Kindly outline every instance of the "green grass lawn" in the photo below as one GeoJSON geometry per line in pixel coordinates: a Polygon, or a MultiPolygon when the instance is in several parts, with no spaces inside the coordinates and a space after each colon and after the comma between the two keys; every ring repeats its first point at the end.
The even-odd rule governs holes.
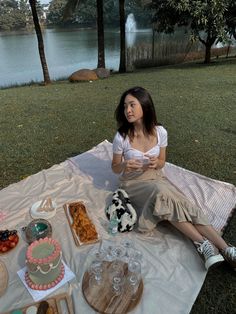
{"type": "MultiPolygon", "coordinates": [[[[1,173],[0,184],[2,188],[25,177],[63,161],[67,158],[84,152],[105,139],[112,141],[116,128],[114,117],[114,112],[120,96],[125,89],[137,85],[147,88],[150,92],[154,100],[158,119],[167,129],[169,134],[168,161],[177,165],[213,178],[235,184],[236,172],[235,166],[236,146],[236,59],[229,59],[224,61],[220,60],[208,66],[198,63],[147,69],[127,74],[114,74],[108,79],[101,80],[91,83],[72,84],[66,81],[58,82],[46,87],[36,85],[19,87],[0,90],[0,169],[1,173]]],[[[235,313],[236,305],[236,274],[224,265],[219,268],[208,273],[206,280],[192,310],[191,314],[235,313]]],[[[225,235],[225,239],[236,246],[236,218],[231,223],[225,235]]]]}

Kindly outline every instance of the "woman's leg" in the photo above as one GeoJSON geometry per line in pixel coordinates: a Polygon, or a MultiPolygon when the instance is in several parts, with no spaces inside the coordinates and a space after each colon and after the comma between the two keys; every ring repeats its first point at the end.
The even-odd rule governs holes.
{"type": "Polygon", "coordinates": [[[171,224],[181,232],[193,241],[195,241],[200,242],[204,240],[203,237],[200,232],[196,229],[192,223],[188,222],[178,222],[170,221],[171,224]]]}
{"type": "Polygon", "coordinates": [[[192,240],[198,251],[205,260],[205,266],[207,270],[212,266],[220,263],[224,260],[223,256],[219,253],[218,249],[214,246],[215,242],[221,247],[227,247],[227,245],[224,241],[211,226],[199,225],[194,225],[189,222],[175,222],[171,221],[172,225],[192,240]]]}
{"type": "Polygon", "coordinates": [[[193,241],[196,242],[201,242],[204,240],[203,237],[207,238],[209,240],[219,249],[224,249],[228,246],[221,236],[217,233],[215,229],[210,225],[193,225],[192,223],[188,222],[175,222],[171,221],[171,224],[193,241]]]}
{"type": "Polygon", "coordinates": [[[219,250],[223,250],[228,247],[227,243],[224,240],[211,225],[194,225],[197,230],[198,230],[201,235],[205,237],[213,243],[219,250]]]}

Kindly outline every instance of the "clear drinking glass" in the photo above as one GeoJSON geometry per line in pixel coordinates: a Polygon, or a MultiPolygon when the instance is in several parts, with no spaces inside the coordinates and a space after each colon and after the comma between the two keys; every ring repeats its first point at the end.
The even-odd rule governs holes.
{"type": "Polygon", "coordinates": [[[131,299],[135,299],[137,295],[136,293],[138,289],[141,278],[141,265],[140,261],[135,259],[131,259],[128,264],[128,275],[127,280],[128,284],[131,294],[131,299]]]}
{"type": "Polygon", "coordinates": [[[142,260],[143,255],[141,251],[137,250],[134,250],[132,253],[131,259],[137,260],[137,261],[141,262],[142,260]]]}
{"type": "Polygon", "coordinates": [[[119,273],[123,275],[124,273],[124,264],[123,262],[119,260],[116,260],[112,262],[110,266],[110,268],[109,268],[111,273],[119,273]]]}
{"type": "Polygon", "coordinates": [[[114,246],[111,251],[112,255],[114,258],[115,259],[122,259],[120,258],[124,257],[125,253],[125,248],[122,246],[117,245],[119,246],[114,246]]]}
{"type": "Polygon", "coordinates": [[[112,253],[113,247],[112,245],[109,245],[106,250],[106,260],[109,261],[113,261],[115,259],[112,253]]]}
{"type": "Polygon", "coordinates": [[[139,278],[141,278],[141,265],[140,261],[133,259],[131,259],[128,264],[128,269],[129,275],[135,275],[139,278]]]}
{"type": "Polygon", "coordinates": [[[139,287],[140,281],[141,279],[139,275],[134,273],[130,273],[127,278],[128,288],[130,291],[131,296],[131,300],[135,300],[137,296],[137,292],[139,287]]]}
{"type": "Polygon", "coordinates": [[[91,286],[96,285],[101,285],[103,280],[103,278],[102,274],[104,269],[103,270],[103,265],[102,261],[97,260],[93,260],[91,264],[89,270],[90,277],[90,281],[89,283],[91,286]]]}
{"type": "Polygon", "coordinates": [[[126,238],[122,240],[121,243],[122,246],[125,247],[125,252],[124,257],[127,262],[128,262],[132,255],[133,255],[132,252],[133,247],[134,249],[134,245],[133,241],[129,240],[131,239],[126,238]]]}
{"type": "Polygon", "coordinates": [[[123,291],[123,289],[125,281],[124,272],[123,267],[119,266],[122,264],[120,264],[117,261],[113,262],[109,269],[109,280],[111,285],[111,289],[114,295],[120,295],[123,291]]]}
{"type": "Polygon", "coordinates": [[[99,250],[94,252],[93,257],[94,255],[95,260],[100,261],[104,261],[106,257],[106,253],[105,250],[101,249],[99,250]]]}

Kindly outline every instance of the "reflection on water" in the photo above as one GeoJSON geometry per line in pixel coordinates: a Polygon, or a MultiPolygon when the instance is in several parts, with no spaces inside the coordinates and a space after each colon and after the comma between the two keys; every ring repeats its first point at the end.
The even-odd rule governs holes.
{"type": "MultiPolygon", "coordinates": [[[[84,68],[94,69],[97,65],[97,34],[96,30],[88,30],[60,31],[53,29],[49,29],[44,31],[44,43],[47,62],[51,79],[56,79],[68,77],[72,72],[84,68]]],[[[12,33],[11,35],[0,35],[0,87],[6,86],[18,83],[27,83],[31,81],[43,81],[43,76],[38,51],[36,34],[32,33],[23,34],[12,33]]],[[[105,32],[105,47],[106,67],[117,71],[119,67],[119,33],[116,29],[105,32]]],[[[127,34],[126,43],[127,47],[143,43],[151,43],[152,34],[151,30],[144,30],[127,34]]]]}

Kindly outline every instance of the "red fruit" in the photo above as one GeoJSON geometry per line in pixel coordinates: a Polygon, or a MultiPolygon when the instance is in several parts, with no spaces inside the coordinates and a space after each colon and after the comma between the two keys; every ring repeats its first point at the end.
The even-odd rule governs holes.
{"type": "Polygon", "coordinates": [[[11,241],[8,240],[4,242],[4,246],[9,247],[11,242],[11,241]]]}
{"type": "Polygon", "coordinates": [[[16,234],[14,237],[14,243],[17,244],[18,242],[19,238],[16,234]]]}
{"type": "Polygon", "coordinates": [[[0,240],[0,253],[4,253],[7,252],[12,249],[16,246],[19,240],[19,238],[17,234],[15,233],[16,234],[11,234],[9,235],[7,240],[3,241],[0,240]]]}

